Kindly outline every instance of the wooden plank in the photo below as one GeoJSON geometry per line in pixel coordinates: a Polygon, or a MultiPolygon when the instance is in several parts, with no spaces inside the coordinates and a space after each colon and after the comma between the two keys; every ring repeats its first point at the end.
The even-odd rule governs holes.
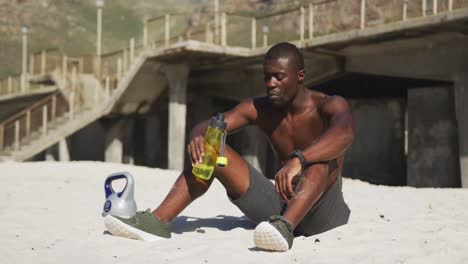
{"type": "Polygon", "coordinates": [[[0,126],[0,151],[3,151],[4,143],[4,126],[2,123],[0,126]]]}
{"type": "Polygon", "coordinates": [[[48,109],[47,105],[44,105],[42,108],[42,133],[43,135],[47,135],[48,129],[48,125],[47,127],[48,121],[48,109]]]}
{"type": "Polygon", "coordinates": [[[28,110],[26,113],[26,139],[28,140],[30,139],[31,125],[31,110],[28,110]]]}
{"type": "Polygon", "coordinates": [[[20,132],[20,122],[21,121],[17,120],[15,122],[15,127],[14,148],[15,150],[19,150],[20,132]]]}
{"type": "Polygon", "coordinates": [[[256,48],[256,18],[252,18],[251,23],[251,48],[254,49],[256,48]]]}

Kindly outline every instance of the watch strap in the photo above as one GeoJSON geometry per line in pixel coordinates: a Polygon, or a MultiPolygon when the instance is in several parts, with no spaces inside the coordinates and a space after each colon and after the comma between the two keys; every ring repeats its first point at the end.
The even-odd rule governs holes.
{"type": "Polygon", "coordinates": [[[292,158],[296,157],[300,160],[301,164],[301,169],[305,169],[307,166],[307,162],[304,155],[303,154],[301,150],[296,149],[288,155],[288,159],[292,159],[292,158]]]}

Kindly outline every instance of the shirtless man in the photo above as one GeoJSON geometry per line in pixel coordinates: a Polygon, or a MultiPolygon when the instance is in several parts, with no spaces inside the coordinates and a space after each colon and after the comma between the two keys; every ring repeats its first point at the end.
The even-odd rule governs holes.
{"type": "Polygon", "coordinates": [[[256,125],[268,136],[281,161],[282,167],[276,174],[274,184],[252,167],[236,152],[226,145],[225,155],[230,162],[226,168],[217,167],[211,181],[207,184],[196,180],[192,173],[192,165],[201,162],[204,152],[204,135],[208,125],[208,121],[203,122],[194,127],[190,134],[190,142],[187,147],[188,154],[192,164],[187,164],[167,196],[160,206],[152,212],[138,212],[136,216],[128,219],[108,215],[104,221],[111,234],[137,239],[152,240],[171,237],[169,223],[188,205],[207,191],[213,179],[217,178],[223,185],[231,201],[250,219],[258,224],[254,232],[254,240],[257,247],[268,250],[285,251],[291,248],[294,236],[303,235],[308,236],[323,232],[347,223],[350,211],[343,199],[341,188],[341,175],[344,153],[353,141],[353,121],[347,102],[340,96],[329,96],[306,88],[303,84],[305,74],[303,57],[297,47],[288,43],[279,43],[268,51],[264,59],[264,77],[267,95],[262,97],[252,98],[243,101],[233,109],[225,113],[228,133],[236,131],[243,127],[251,124],[256,125]]]}

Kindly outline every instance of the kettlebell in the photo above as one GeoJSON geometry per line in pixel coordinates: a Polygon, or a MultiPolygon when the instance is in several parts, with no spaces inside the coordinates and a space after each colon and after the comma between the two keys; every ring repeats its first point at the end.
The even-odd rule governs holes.
{"type": "Polygon", "coordinates": [[[105,182],[104,186],[106,199],[102,214],[103,217],[109,214],[115,216],[117,216],[125,218],[129,218],[135,215],[137,210],[137,206],[134,197],[134,180],[131,174],[127,172],[120,172],[109,175],[105,182]],[[115,192],[111,184],[115,180],[119,179],[126,179],[126,184],[121,192],[115,192]]]}

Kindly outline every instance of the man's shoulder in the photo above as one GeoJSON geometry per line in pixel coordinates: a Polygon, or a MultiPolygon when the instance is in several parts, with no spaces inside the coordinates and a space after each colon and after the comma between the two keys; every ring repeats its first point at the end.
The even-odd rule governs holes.
{"type": "Polygon", "coordinates": [[[339,109],[342,111],[349,108],[347,101],[345,98],[339,95],[331,95],[320,92],[316,92],[320,94],[317,95],[318,101],[318,108],[322,111],[326,112],[331,111],[333,111],[333,109],[339,109]]]}

